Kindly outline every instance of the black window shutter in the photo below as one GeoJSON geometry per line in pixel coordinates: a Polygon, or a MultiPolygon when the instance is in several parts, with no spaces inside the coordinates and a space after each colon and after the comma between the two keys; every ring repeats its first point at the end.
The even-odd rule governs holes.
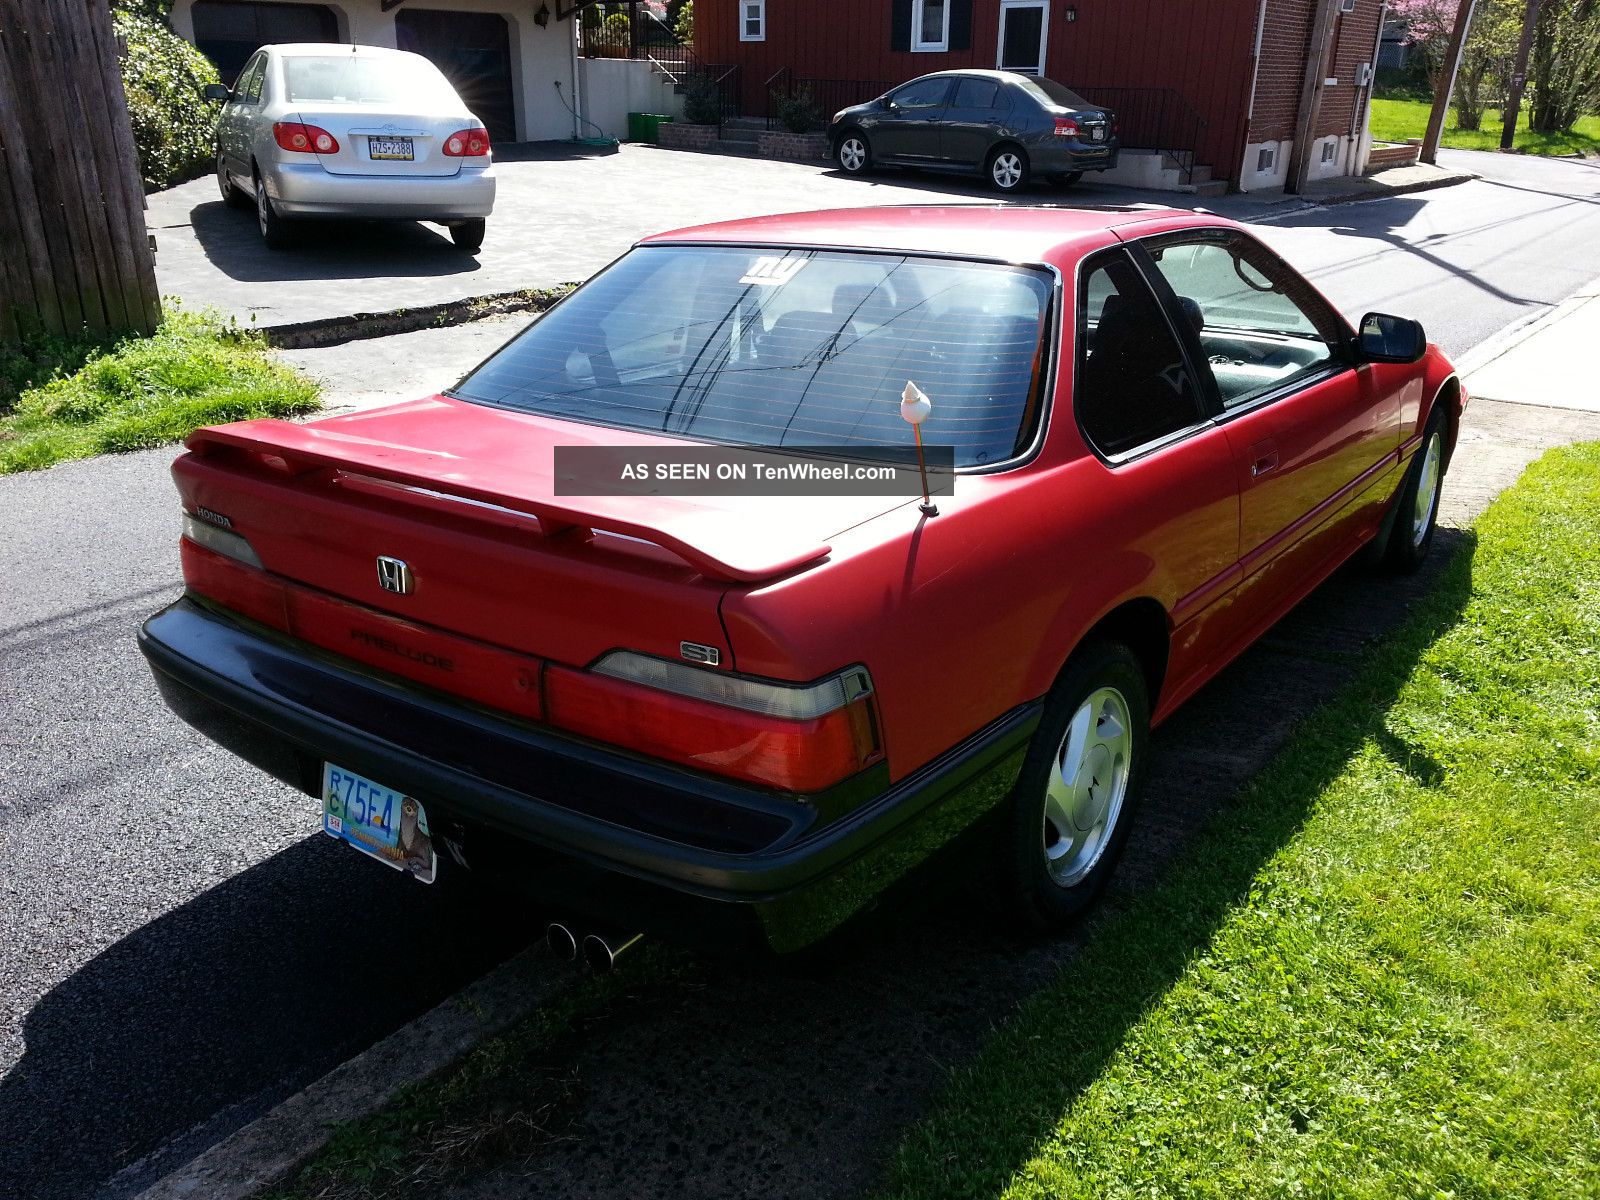
{"type": "Polygon", "coordinates": [[[909,51],[911,42],[912,0],[892,0],[892,18],[891,51],[909,51]]]}
{"type": "Polygon", "coordinates": [[[949,32],[949,47],[951,51],[965,51],[971,49],[972,0],[950,0],[951,4],[949,32]]]}

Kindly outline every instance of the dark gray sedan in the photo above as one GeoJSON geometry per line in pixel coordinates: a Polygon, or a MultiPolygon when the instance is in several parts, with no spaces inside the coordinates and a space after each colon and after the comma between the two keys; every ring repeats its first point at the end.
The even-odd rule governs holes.
{"type": "Polygon", "coordinates": [[[983,173],[999,191],[1014,192],[1036,176],[1074,183],[1086,172],[1108,170],[1116,165],[1118,150],[1115,116],[1052,80],[999,71],[957,70],[921,76],[872,101],[836,112],[828,128],[834,160],[848,174],[861,174],[877,163],[983,173]]]}

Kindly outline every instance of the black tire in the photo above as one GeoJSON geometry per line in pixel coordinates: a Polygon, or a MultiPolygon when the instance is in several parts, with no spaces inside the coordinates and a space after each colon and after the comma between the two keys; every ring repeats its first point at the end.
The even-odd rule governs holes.
{"type": "Polygon", "coordinates": [[[1084,912],[1103,889],[1123,848],[1140,796],[1149,741],[1149,697],[1145,676],[1137,657],[1123,644],[1097,641],[1082,648],[1071,659],[1047,697],[1043,716],[1028,750],[1000,829],[998,873],[1009,917],[1024,930],[1034,933],[1059,933],[1084,912]],[[1087,708],[1080,749],[1087,743],[1071,786],[1065,788],[1076,823],[1090,826],[1073,834],[1085,838],[1081,851],[1061,835],[1049,791],[1057,762],[1072,753],[1075,718],[1087,708]],[[1125,749],[1119,767],[1118,752],[1095,739],[1125,721],[1126,740],[1116,739],[1125,749]],[[1112,693],[1120,702],[1120,708],[1107,697],[1112,693]]]}
{"type": "Polygon", "coordinates": [[[258,225],[264,242],[269,249],[278,250],[284,249],[292,244],[293,236],[287,222],[277,212],[262,180],[258,174],[255,179],[255,197],[258,225]]]}
{"type": "Polygon", "coordinates": [[[1058,184],[1062,187],[1072,187],[1082,180],[1084,173],[1083,171],[1072,171],[1061,174],[1058,178],[1058,184]]]}
{"type": "Polygon", "coordinates": [[[228,207],[236,209],[244,209],[250,206],[251,198],[245,194],[235,185],[227,174],[222,156],[219,151],[217,159],[216,175],[221,198],[228,207]]]}
{"type": "Polygon", "coordinates": [[[1382,567],[1391,572],[1404,574],[1416,571],[1428,557],[1435,536],[1440,493],[1447,464],[1445,441],[1445,413],[1436,407],[1426,423],[1421,444],[1414,455],[1404,483],[1397,498],[1382,558],[1382,567]],[[1430,490],[1419,502],[1424,486],[1430,490]]]}
{"type": "Polygon", "coordinates": [[[834,159],[841,170],[850,175],[862,175],[872,168],[872,153],[870,143],[865,135],[861,131],[852,129],[846,131],[839,136],[834,147],[834,159]]]}
{"type": "Polygon", "coordinates": [[[1013,194],[1025,188],[1029,184],[1030,168],[1026,152],[1016,145],[1001,145],[990,152],[985,164],[985,174],[991,186],[1004,194],[1013,194]]]}
{"type": "Polygon", "coordinates": [[[457,248],[470,253],[476,253],[481,247],[486,232],[486,219],[476,219],[456,223],[450,226],[451,239],[457,248]]]}

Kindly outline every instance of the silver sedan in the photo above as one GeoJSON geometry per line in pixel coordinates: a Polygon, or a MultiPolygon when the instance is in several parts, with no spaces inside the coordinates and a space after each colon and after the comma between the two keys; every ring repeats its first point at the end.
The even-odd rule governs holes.
{"type": "Polygon", "coordinates": [[[262,235],[269,247],[281,248],[291,240],[293,219],[305,217],[397,218],[434,221],[448,226],[457,247],[477,252],[494,203],[496,186],[489,135],[438,69],[421,55],[386,48],[307,43],[264,46],[248,61],[231,90],[211,84],[206,97],[226,101],[217,124],[217,180],[225,201],[241,208],[254,201],[262,235]]]}

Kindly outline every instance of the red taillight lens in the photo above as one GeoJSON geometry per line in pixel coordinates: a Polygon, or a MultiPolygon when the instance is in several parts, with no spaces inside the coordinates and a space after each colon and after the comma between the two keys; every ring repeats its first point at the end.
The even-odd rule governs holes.
{"type": "Polygon", "coordinates": [[[291,152],[328,154],[337,153],[339,146],[337,140],[327,131],[317,126],[295,122],[278,122],[273,125],[274,138],[281,148],[291,152]]]}
{"type": "Polygon", "coordinates": [[[204,546],[191,539],[187,532],[180,544],[182,572],[186,588],[232,611],[281,631],[289,630],[284,589],[273,577],[257,567],[251,567],[204,546]]]}
{"type": "Polygon", "coordinates": [[[1075,119],[1059,117],[1055,119],[1054,135],[1060,137],[1076,137],[1079,133],[1079,126],[1075,119]]]}
{"type": "MultiPolygon", "coordinates": [[[[582,672],[551,665],[546,671],[545,712],[550,723],[563,730],[716,774],[795,793],[815,793],[841,781],[881,758],[869,691],[821,712],[794,718],[735,707],[592,671],[582,672]]],[[[737,686],[738,678],[719,672],[682,668],[737,686]]]]}
{"type": "Polygon", "coordinates": [[[443,153],[451,157],[477,157],[489,154],[491,148],[489,138],[485,129],[463,129],[452,134],[444,140],[443,153]]]}

